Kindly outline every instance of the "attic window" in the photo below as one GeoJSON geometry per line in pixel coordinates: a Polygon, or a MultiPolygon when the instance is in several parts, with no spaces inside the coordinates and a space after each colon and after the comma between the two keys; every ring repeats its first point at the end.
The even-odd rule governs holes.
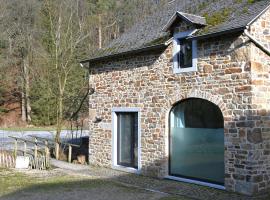
{"type": "Polygon", "coordinates": [[[174,43],[173,55],[173,69],[174,73],[179,73],[186,72],[197,71],[197,41],[188,39],[186,38],[192,34],[192,32],[182,32],[174,34],[174,38],[173,45],[174,43]]]}
{"type": "Polygon", "coordinates": [[[179,40],[180,50],[178,54],[178,64],[180,68],[188,68],[192,66],[192,41],[190,41],[183,39],[181,39],[179,40]]]}

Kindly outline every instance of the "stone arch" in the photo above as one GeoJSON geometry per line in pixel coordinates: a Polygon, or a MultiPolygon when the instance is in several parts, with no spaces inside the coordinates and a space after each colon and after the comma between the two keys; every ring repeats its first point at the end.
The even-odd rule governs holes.
{"type": "Polygon", "coordinates": [[[213,98],[207,98],[207,96],[197,95],[200,93],[191,93],[190,97],[185,98],[173,104],[170,113],[169,111],[168,132],[168,161],[168,169],[169,176],[186,178],[189,180],[199,183],[203,182],[206,184],[213,184],[212,186],[217,188],[225,186],[225,155],[224,157],[225,150],[224,117],[221,110],[216,102],[208,101],[213,98]],[[184,170],[189,164],[185,166],[184,161],[189,160],[187,154],[182,152],[193,150],[198,146],[198,140],[201,146],[211,149],[209,155],[215,154],[214,159],[205,157],[205,153],[199,153],[192,158],[204,158],[204,156],[208,163],[208,167],[203,161],[201,164],[191,165],[193,175],[191,175],[190,170],[184,170]],[[209,171],[206,170],[201,174],[197,172],[196,166],[205,167],[213,169],[209,171]],[[185,112],[185,115],[182,115],[183,111],[180,107],[190,110],[185,112]],[[185,145],[184,139],[187,143],[196,144],[194,145],[185,145]],[[195,116],[195,121],[193,117],[189,118],[190,115],[195,116]],[[197,109],[189,109],[194,106],[197,109]],[[210,109],[212,114],[208,114],[210,109]],[[211,154],[211,150],[215,153],[211,154]],[[191,101],[195,104],[190,104],[191,101]],[[200,110],[203,112],[196,112],[200,110]],[[212,149],[216,147],[216,150],[212,149]],[[182,156],[183,160],[180,160],[182,156]],[[204,103],[202,107],[200,106],[204,103]],[[217,150],[218,154],[215,151],[217,150]],[[190,139],[192,135],[192,139],[190,139]]]}
{"type": "Polygon", "coordinates": [[[201,91],[197,89],[193,89],[188,92],[184,93],[180,91],[176,92],[176,94],[170,98],[169,103],[169,105],[167,105],[168,114],[169,114],[169,110],[177,103],[185,99],[192,98],[198,98],[207,100],[217,105],[220,109],[224,117],[228,115],[228,112],[226,108],[225,104],[223,100],[220,96],[212,94],[212,93],[204,91],[201,91]]]}
{"type": "MultiPolygon", "coordinates": [[[[217,105],[222,113],[224,118],[224,135],[225,141],[228,136],[227,134],[228,130],[231,115],[228,108],[226,106],[221,96],[207,91],[201,91],[200,89],[196,89],[194,88],[186,92],[182,91],[179,87],[172,95],[169,96],[165,107],[164,106],[165,120],[165,148],[166,164],[164,161],[163,166],[163,168],[164,172],[162,173],[164,177],[164,175],[168,175],[168,171],[169,171],[168,167],[169,158],[168,160],[169,154],[169,118],[171,110],[173,106],[182,101],[189,98],[198,98],[207,100],[217,105]]],[[[225,169],[225,174],[228,173],[229,168],[228,161],[228,149],[226,148],[227,144],[226,142],[224,143],[225,149],[224,153],[225,169]]],[[[226,189],[230,187],[230,179],[226,178],[225,177],[225,181],[224,185],[226,189]]]]}

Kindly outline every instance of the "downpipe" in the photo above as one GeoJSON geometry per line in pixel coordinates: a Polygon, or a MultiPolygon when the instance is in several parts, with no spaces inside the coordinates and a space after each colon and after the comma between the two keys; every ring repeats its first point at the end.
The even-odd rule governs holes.
{"type": "Polygon", "coordinates": [[[270,56],[270,50],[267,48],[259,41],[249,33],[247,29],[245,29],[244,32],[245,35],[259,48],[263,51],[269,56],[270,56]]]}

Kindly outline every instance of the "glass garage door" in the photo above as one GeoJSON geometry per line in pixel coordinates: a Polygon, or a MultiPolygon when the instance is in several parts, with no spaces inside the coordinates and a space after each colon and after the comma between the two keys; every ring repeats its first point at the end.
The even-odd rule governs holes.
{"type": "Polygon", "coordinates": [[[171,176],[181,177],[184,178],[224,185],[224,121],[223,116],[218,106],[206,100],[194,98],[190,98],[183,101],[174,106],[170,114],[170,155],[169,172],[171,176]]]}

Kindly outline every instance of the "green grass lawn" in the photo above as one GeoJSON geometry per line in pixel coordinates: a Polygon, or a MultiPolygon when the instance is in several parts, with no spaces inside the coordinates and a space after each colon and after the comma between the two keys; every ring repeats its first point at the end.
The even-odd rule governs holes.
{"type": "Polygon", "coordinates": [[[29,176],[25,174],[11,170],[4,169],[0,169],[0,196],[10,194],[17,191],[24,190],[28,190],[35,187],[43,184],[43,187],[41,187],[43,190],[50,189],[51,185],[54,189],[58,185],[62,185],[65,183],[71,181],[69,180],[76,181],[76,179],[66,176],[46,177],[41,177],[43,178],[29,176]]]}
{"type": "Polygon", "coordinates": [[[21,174],[17,173],[12,173],[12,171],[3,169],[0,169],[0,196],[2,196],[11,192],[15,191],[24,187],[26,187],[31,184],[32,180],[30,179],[29,179],[21,174]]]}
{"type": "Polygon", "coordinates": [[[125,185],[105,179],[102,179],[94,177],[87,177],[66,175],[56,172],[52,174],[49,172],[39,172],[35,174],[23,173],[12,170],[0,169],[0,200],[40,200],[55,199],[59,200],[63,199],[68,200],[79,200],[83,199],[104,200],[108,199],[113,200],[142,200],[146,199],[151,200],[191,200],[187,198],[178,196],[177,197],[159,193],[144,190],[125,185]]]}

